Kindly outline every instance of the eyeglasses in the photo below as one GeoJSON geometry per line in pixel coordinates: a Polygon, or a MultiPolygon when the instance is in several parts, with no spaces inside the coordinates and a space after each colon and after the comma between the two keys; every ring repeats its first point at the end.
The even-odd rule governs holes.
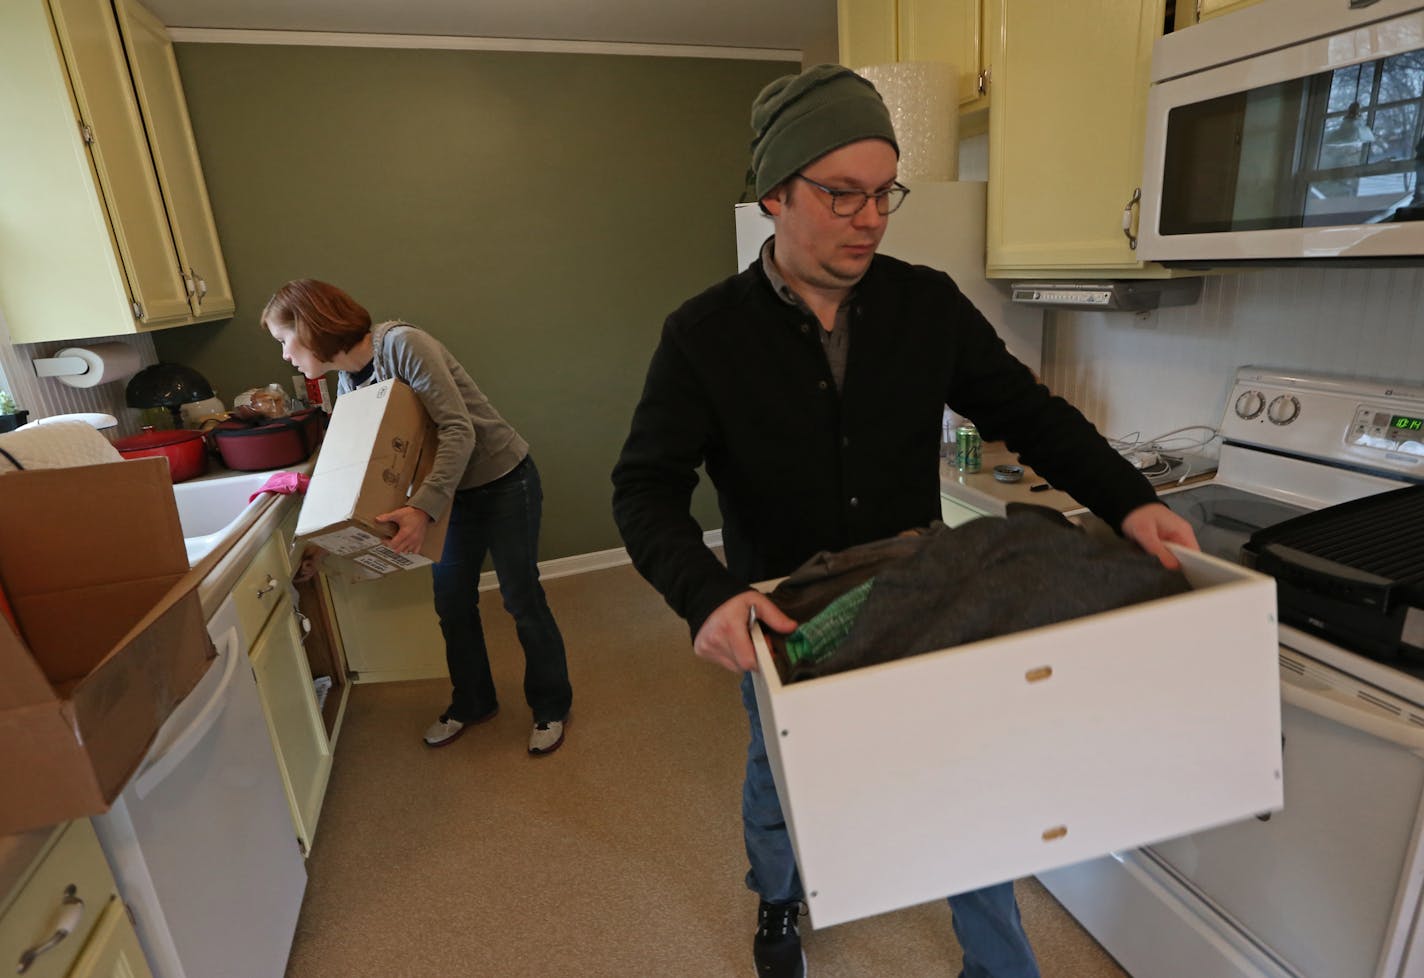
{"type": "Polygon", "coordinates": [[[808,183],[829,196],[831,209],[836,216],[851,217],[859,213],[870,199],[874,199],[877,212],[884,217],[898,210],[910,190],[896,181],[890,189],[871,193],[859,190],[833,189],[808,178],[799,172],[793,175],[808,183]]]}

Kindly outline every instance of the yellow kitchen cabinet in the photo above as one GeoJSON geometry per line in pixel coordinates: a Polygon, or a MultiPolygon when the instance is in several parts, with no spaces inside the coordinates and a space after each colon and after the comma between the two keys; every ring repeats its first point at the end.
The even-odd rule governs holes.
{"type": "Polygon", "coordinates": [[[113,897],[105,908],[93,935],[67,978],[152,978],[135,931],[128,919],[126,909],[118,897],[113,897]]]}
{"type": "Polygon", "coordinates": [[[376,581],[355,582],[329,578],[329,591],[349,672],[354,682],[373,682],[427,678],[442,678],[448,675],[444,651],[444,641],[434,609],[430,568],[426,567],[390,574],[376,581]]]}
{"type": "Polygon", "coordinates": [[[840,63],[855,69],[866,65],[891,63],[899,60],[897,30],[897,0],[837,0],[837,26],[840,63]]]}
{"type": "Polygon", "coordinates": [[[1002,27],[993,57],[994,108],[989,120],[988,272],[991,277],[1164,277],[1164,268],[1137,260],[1129,234],[1135,235],[1139,213],[1135,200],[1140,184],[1152,43],[1163,32],[1164,0],[1088,0],[1073,4],[1023,0],[999,0],[1002,27]]]}
{"type": "Polygon", "coordinates": [[[265,627],[250,650],[250,659],[257,681],[258,691],[293,815],[297,836],[304,853],[310,852],[332,764],[331,743],[313,691],[312,678],[295,613],[287,596],[283,594],[265,627]]]}
{"type": "Polygon", "coordinates": [[[154,164],[167,204],[178,257],[190,294],[194,322],[230,316],[236,307],[216,231],[171,40],[160,20],[131,0],[116,0],[115,4],[150,145],[154,146],[154,164]]]}
{"type": "Polygon", "coordinates": [[[1244,8],[1260,2],[1260,0],[1189,0],[1182,0],[1176,8],[1175,27],[1178,29],[1244,8]]]}
{"type": "MultiPolygon", "coordinates": [[[[340,632],[335,616],[329,583],[325,575],[319,574],[312,578],[293,585],[297,593],[299,619],[304,634],[303,645],[314,684],[324,679],[331,683],[324,700],[318,705],[331,748],[334,752],[350,691],[350,682],[345,663],[346,658],[340,632]]],[[[294,506],[279,527],[276,539],[282,551],[289,555],[289,563],[295,573],[301,554],[293,545],[300,508],[294,506]]]]}
{"type": "MultiPolygon", "coordinates": [[[[938,61],[955,65],[960,74],[960,114],[967,115],[988,107],[987,81],[989,41],[997,31],[998,9],[994,0],[837,0],[840,63],[852,68],[901,61],[938,61]]],[[[961,136],[974,133],[973,119],[961,122],[961,136]]]]}
{"type": "Polygon", "coordinates": [[[327,705],[334,708],[328,724],[316,695],[302,629],[288,593],[292,570],[288,555],[298,507],[294,506],[257,550],[231,591],[244,635],[254,636],[248,651],[268,729],[288,799],[296,836],[304,854],[310,851],[331,768],[333,740],[345,701],[346,685],[333,676],[333,688],[327,695],[327,705]]]}
{"type": "Polygon", "coordinates": [[[76,820],[56,829],[12,893],[0,897],[0,958],[14,972],[27,962],[25,978],[152,978],[94,830],[88,820],[76,820]]]}
{"type": "Polygon", "coordinates": [[[0,62],[5,65],[6,84],[0,88],[0,130],[24,136],[0,141],[0,253],[0,305],[15,343],[132,333],[226,317],[234,307],[169,40],[161,24],[132,0],[12,0],[0,6],[0,62]]]}

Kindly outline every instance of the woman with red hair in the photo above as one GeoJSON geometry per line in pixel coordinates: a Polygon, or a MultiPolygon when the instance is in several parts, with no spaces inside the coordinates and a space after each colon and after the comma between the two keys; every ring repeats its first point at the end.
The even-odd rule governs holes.
{"type": "Polygon", "coordinates": [[[405,322],[389,321],[373,324],[368,311],[340,288],[307,278],[282,285],[263,310],[260,325],[281,345],[283,358],[313,380],[332,370],[340,370],[339,393],[393,378],[412,387],[438,429],[434,466],[403,507],[377,517],[398,529],[388,545],[399,553],[419,550],[428,525],[449,510],[449,525],[441,559],[433,566],[434,602],[444,638],[452,689],[451,703],[425,732],[424,742],[433,747],[449,744],[473,725],[492,719],[499,710],[478,608],[478,583],[485,554],[491,555],[505,609],[514,617],[526,664],[524,692],[534,720],[528,748],[531,754],[549,754],[561,745],[572,699],[563,640],[538,578],[537,545],[542,509],[542,484],[525,440],[503,419],[449,350],[431,335],[405,322]]]}

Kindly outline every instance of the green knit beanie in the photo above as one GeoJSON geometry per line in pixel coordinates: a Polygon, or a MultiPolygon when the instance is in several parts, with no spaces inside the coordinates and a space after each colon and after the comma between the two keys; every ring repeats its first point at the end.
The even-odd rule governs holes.
{"type": "Polygon", "coordinates": [[[899,151],[890,115],[878,92],[869,81],[840,65],[824,64],[813,67],[800,74],[783,76],[768,84],[752,103],[751,124],[753,130],[751,170],[758,200],[813,161],[849,143],[868,138],[883,138],[899,151]]]}

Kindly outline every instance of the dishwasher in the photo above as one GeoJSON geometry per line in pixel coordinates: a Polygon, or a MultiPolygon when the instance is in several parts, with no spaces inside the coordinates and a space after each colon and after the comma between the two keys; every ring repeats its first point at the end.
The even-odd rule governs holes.
{"type": "Polygon", "coordinates": [[[108,812],[92,819],[156,978],[281,978],[285,970],[306,884],[306,870],[247,652],[252,636],[244,635],[234,599],[230,594],[207,623],[218,656],[201,681],[164,724],[139,769],[108,812]]]}

